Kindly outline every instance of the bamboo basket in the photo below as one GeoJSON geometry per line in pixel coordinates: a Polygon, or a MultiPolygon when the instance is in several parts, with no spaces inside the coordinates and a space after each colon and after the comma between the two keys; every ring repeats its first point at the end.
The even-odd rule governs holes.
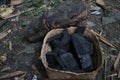
{"type": "MultiPolygon", "coordinates": [[[[46,58],[45,56],[48,51],[51,51],[51,46],[50,48],[49,44],[46,44],[47,39],[57,34],[62,33],[64,29],[54,29],[49,32],[48,33],[45,37],[43,43],[41,53],[40,59],[41,59],[46,70],[49,80],[56,80],[54,79],[60,80],[62,79],[67,80],[65,79],[74,80],[72,79],[77,80],[75,79],[79,80],[77,79],[82,80],[95,80],[96,76],[96,75],[103,65],[103,57],[102,52],[100,48],[100,46],[98,40],[94,34],[88,29],[85,30],[84,35],[89,38],[90,38],[90,39],[93,44],[94,48],[94,52],[92,56],[93,62],[93,64],[95,68],[95,70],[91,72],[82,73],[78,73],[67,71],[59,70],[48,67],[48,62],[47,64],[46,58]]],[[[68,32],[71,34],[73,34],[77,28],[78,27],[70,27],[69,29],[68,27],[68,32]]]]}

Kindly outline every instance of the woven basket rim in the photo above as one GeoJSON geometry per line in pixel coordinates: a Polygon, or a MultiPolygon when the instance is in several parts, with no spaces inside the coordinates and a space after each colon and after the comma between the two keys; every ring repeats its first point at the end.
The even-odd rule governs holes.
{"type": "MultiPolygon", "coordinates": [[[[59,30],[59,31],[63,31],[64,29],[65,28],[62,28],[58,29],[54,29],[48,32],[47,35],[45,36],[44,41],[42,47],[40,59],[42,59],[42,62],[46,69],[48,69],[52,71],[53,70],[54,71],[58,71],[62,73],[66,73],[78,75],[84,75],[93,74],[99,71],[102,67],[104,60],[102,55],[101,59],[102,57],[102,61],[100,62],[102,62],[100,66],[98,68],[91,72],[81,73],[77,73],[69,71],[58,70],[56,69],[51,68],[48,66],[46,65],[48,64],[45,64],[42,57],[43,55],[42,56],[43,50],[43,48],[46,43],[47,37],[46,36],[50,36],[48,35],[51,34],[51,33],[59,30]]],[[[68,27],[70,28],[66,28],[71,30],[74,29],[75,29],[76,31],[77,27],[68,27]]],[[[86,27],[86,31],[88,31],[94,35],[95,36],[91,30],[87,28],[86,27]]],[[[100,45],[99,46],[101,54],[103,53],[101,50],[100,45]]],[[[45,60],[46,62],[46,57],[45,60]]],[[[98,41],[98,39],[96,40],[98,41]]],[[[99,44],[100,43],[98,43],[98,44],[99,44]]]]}

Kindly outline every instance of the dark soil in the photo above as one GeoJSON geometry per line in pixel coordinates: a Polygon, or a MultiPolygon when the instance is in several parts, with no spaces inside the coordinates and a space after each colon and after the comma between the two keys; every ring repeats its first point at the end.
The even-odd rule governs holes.
{"type": "MultiPolygon", "coordinates": [[[[47,78],[47,76],[42,65],[41,60],[38,59],[40,55],[41,43],[42,42],[30,43],[24,38],[24,36],[26,33],[25,31],[30,28],[29,27],[30,23],[35,20],[38,20],[39,16],[34,16],[30,15],[26,16],[21,15],[14,18],[8,19],[8,21],[4,26],[0,27],[0,32],[1,32],[7,28],[11,29],[11,33],[9,33],[6,37],[1,40],[0,41],[0,56],[5,55],[7,56],[7,62],[3,64],[0,64],[0,69],[4,68],[6,66],[10,66],[12,70],[0,73],[0,76],[6,74],[10,73],[11,72],[19,70],[26,71],[27,71],[27,73],[25,77],[25,80],[32,80],[34,73],[32,70],[31,66],[34,64],[37,65],[37,66],[42,74],[43,77],[47,78]],[[9,41],[11,41],[12,45],[12,50],[9,49],[9,41]]],[[[89,27],[89,28],[94,30],[98,33],[102,32],[102,36],[106,38],[110,41],[112,42],[120,45],[120,21],[117,21],[113,23],[111,23],[104,25],[103,24],[101,20],[101,19],[103,16],[102,14],[97,16],[89,14],[92,12],[88,11],[88,15],[81,21],[80,21],[79,25],[84,26],[86,26],[88,21],[90,21],[95,23],[95,26],[93,27],[89,27]]],[[[102,69],[98,73],[96,80],[111,80],[105,77],[112,74],[115,73],[112,68],[113,65],[116,57],[120,48],[111,48],[111,47],[104,44],[105,43],[100,43],[104,50],[103,49],[104,55],[104,65],[102,69]]],[[[120,1],[118,0],[107,0],[105,1],[108,7],[110,7],[112,6],[117,9],[120,10],[120,1]]],[[[29,4],[24,3],[27,4],[22,6],[17,7],[24,10],[29,4]]],[[[5,79],[2,80],[15,80],[14,77],[13,78],[5,79]]],[[[1,20],[0,23],[0,25],[4,23],[2,22],[5,20],[1,20]]],[[[88,3],[86,4],[89,4],[91,0],[90,1],[88,0],[88,3]]],[[[36,24],[33,24],[33,28],[34,26],[36,24]]],[[[96,3],[91,3],[94,4],[96,3]]],[[[115,79],[118,80],[120,79],[115,79]]],[[[41,80],[43,80],[42,78],[41,80]]]]}

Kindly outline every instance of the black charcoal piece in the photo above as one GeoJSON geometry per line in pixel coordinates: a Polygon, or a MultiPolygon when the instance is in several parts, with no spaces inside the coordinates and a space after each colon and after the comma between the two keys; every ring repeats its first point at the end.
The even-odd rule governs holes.
{"type": "Polygon", "coordinates": [[[71,43],[70,42],[70,35],[67,29],[64,29],[63,34],[63,38],[62,36],[61,43],[64,45],[71,43]]]}
{"type": "Polygon", "coordinates": [[[60,44],[61,46],[60,40],[54,40],[49,43],[52,49],[53,50],[58,47],[60,47],[60,44]]]}
{"type": "Polygon", "coordinates": [[[56,48],[54,51],[55,54],[54,55],[57,61],[62,68],[62,70],[66,70],[66,68],[62,61],[61,61],[60,57],[62,54],[66,54],[66,51],[64,49],[56,48]]]}
{"type": "Polygon", "coordinates": [[[79,58],[81,55],[86,55],[87,54],[91,55],[93,52],[93,47],[92,43],[91,43],[84,38],[84,36],[76,33],[77,34],[73,34],[72,37],[72,41],[75,48],[75,50],[79,58]]]}
{"type": "Polygon", "coordinates": [[[92,59],[90,55],[85,55],[81,56],[80,60],[82,67],[84,71],[89,72],[93,70],[93,66],[92,59]]]}
{"type": "Polygon", "coordinates": [[[46,59],[48,63],[48,66],[52,68],[60,70],[61,68],[61,67],[56,59],[55,53],[53,52],[48,52],[46,55],[46,59]]]}
{"type": "Polygon", "coordinates": [[[65,67],[64,70],[69,71],[74,71],[75,72],[76,71],[77,73],[77,70],[80,71],[79,67],[72,54],[71,53],[68,53],[60,55],[61,62],[63,63],[65,67]]]}
{"type": "Polygon", "coordinates": [[[62,38],[62,34],[58,34],[54,36],[49,38],[48,39],[46,43],[48,43],[52,41],[61,39],[62,38]]]}
{"type": "Polygon", "coordinates": [[[75,33],[82,34],[83,34],[86,28],[87,27],[78,27],[75,32],[75,33]]]}
{"type": "Polygon", "coordinates": [[[6,4],[10,4],[11,0],[0,0],[0,5],[6,4]]]}
{"type": "Polygon", "coordinates": [[[61,48],[67,50],[65,51],[69,51],[69,48],[70,36],[67,29],[63,30],[63,33],[56,35],[52,37],[47,40],[47,44],[49,42],[52,49],[53,50],[56,48],[61,48]]]}
{"type": "Polygon", "coordinates": [[[75,50],[75,48],[71,40],[70,45],[70,51],[68,52],[71,52],[79,66],[80,69],[82,69],[82,68],[79,57],[75,50]]]}
{"type": "Polygon", "coordinates": [[[66,53],[66,51],[65,50],[60,48],[57,48],[54,50],[55,54],[56,52],[58,56],[59,54],[59,56],[66,53]]]}

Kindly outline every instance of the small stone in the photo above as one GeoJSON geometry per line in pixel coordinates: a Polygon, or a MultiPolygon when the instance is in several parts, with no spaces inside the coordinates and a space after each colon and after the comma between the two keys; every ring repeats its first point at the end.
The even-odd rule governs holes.
{"type": "Polygon", "coordinates": [[[100,7],[91,5],[89,10],[92,11],[97,11],[101,9],[100,7]]]}
{"type": "Polygon", "coordinates": [[[113,17],[118,21],[120,21],[120,11],[116,9],[113,9],[112,12],[111,16],[113,17]]]}
{"type": "Polygon", "coordinates": [[[25,49],[21,50],[18,54],[18,55],[22,53],[26,53],[31,54],[29,53],[34,53],[35,51],[33,46],[25,46],[25,49]]]}
{"type": "Polygon", "coordinates": [[[95,11],[90,14],[92,14],[97,15],[95,16],[102,14],[102,12],[100,11],[95,11]]]}
{"type": "Polygon", "coordinates": [[[19,21],[19,17],[18,16],[10,20],[13,22],[16,22],[14,21],[18,22],[19,21]]]}
{"type": "Polygon", "coordinates": [[[7,57],[5,56],[0,56],[0,61],[1,63],[5,63],[7,61],[7,57]]]}
{"type": "Polygon", "coordinates": [[[107,24],[112,23],[117,21],[112,17],[102,17],[102,22],[103,24],[107,24]]]}
{"type": "Polygon", "coordinates": [[[96,25],[94,22],[89,21],[85,24],[87,24],[86,27],[92,27],[96,25]]]}

